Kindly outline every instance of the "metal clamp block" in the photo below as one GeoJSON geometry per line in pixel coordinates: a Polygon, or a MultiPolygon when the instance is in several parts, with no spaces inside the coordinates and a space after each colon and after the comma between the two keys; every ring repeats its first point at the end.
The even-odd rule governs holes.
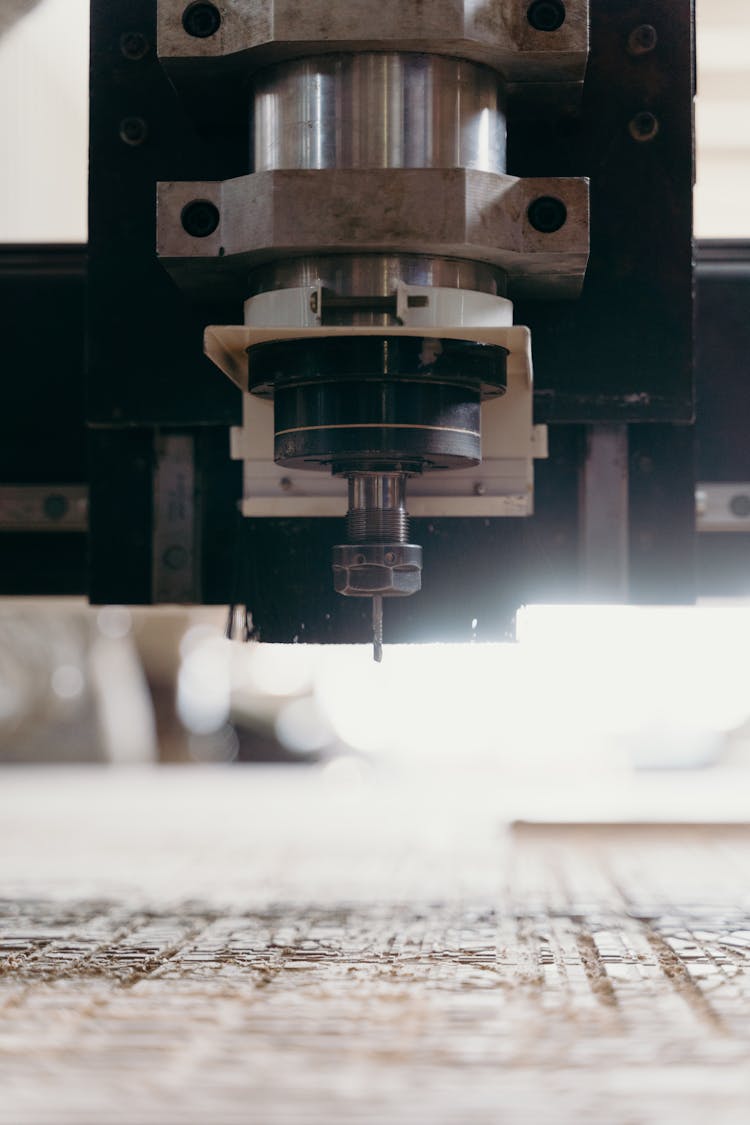
{"type": "Polygon", "coordinates": [[[366,51],[397,51],[444,55],[483,63],[497,69],[508,83],[582,83],[588,54],[588,0],[558,0],[546,8],[558,10],[558,19],[538,21],[533,13],[538,4],[506,0],[478,4],[473,0],[383,0],[378,4],[332,3],[322,0],[225,0],[198,5],[187,0],[158,0],[158,55],[171,74],[184,77],[188,67],[219,60],[239,75],[287,59],[339,52],[366,51]],[[190,16],[198,7],[214,13],[199,21],[190,16]]]}
{"type": "Polygon", "coordinates": [[[176,283],[185,289],[222,286],[237,297],[247,297],[247,271],[268,261],[314,254],[413,253],[486,262],[507,272],[512,296],[576,297],[581,289],[589,252],[589,205],[588,180],[570,178],[520,179],[502,174],[459,169],[396,169],[290,170],[263,172],[222,182],[163,183],[158,186],[158,255],[176,283]],[[205,202],[216,215],[216,228],[198,238],[184,229],[184,215],[198,202],[205,202]],[[561,223],[545,223],[545,207],[558,213],[561,223]]]}
{"type": "Polygon", "coordinates": [[[750,482],[699,482],[696,489],[696,528],[698,532],[715,532],[724,533],[731,532],[750,533],[750,482]]]}

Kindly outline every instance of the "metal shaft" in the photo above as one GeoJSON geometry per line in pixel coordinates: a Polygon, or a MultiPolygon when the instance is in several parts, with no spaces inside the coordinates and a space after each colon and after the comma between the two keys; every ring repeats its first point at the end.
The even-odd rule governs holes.
{"type": "Polygon", "coordinates": [[[375,662],[381,663],[383,655],[383,599],[381,595],[376,595],[372,597],[373,608],[373,657],[375,662]]]}
{"type": "Polygon", "coordinates": [[[402,473],[352,473],[349,477],[349,508],[347,518],[347,531],[349,542],[356,543],[408,542],[409,520],[406,505],[406,475],[402,473]]]}
{"type": "MultiPolygon", "coordinates": [[[[483,65],[449,57],[408,52],[364,52],[288,60],[260,71],[253,82],[254,172],[296,169],[312,171],[374,169],[467,169],[491,173],[505,172],[506,128],[504,97],[498,73],[483,65]]],[[[410,541],[406,496],[407,475],[436,465],[436,456],[464,457],[464,443],[478,437],[479,391],[470,403],[462,386],[455,403],[443,399],[454,392],[441,383],[418,388],[411,400],[400,384],[402,346],[382,344],[386,356],[378,358],[377,378],[353,379],[361,371],[370,372],[374,359],[353,352],[344,342],[334,365],[335,379],[319,380],[302,395],[296,382],[291,397],[277,381],[275,395],[276,430],[285,440],[276,460],[285,463],[304,447],[303,461],[326,464],[348,479],[347,543],[334,545],[332,558],[335,589],[344,596],[372,598],[373,656],[380,662],[383,650],[383,598],[411,596],[421,588],[422,550],[410,541]],[[435,449],[435,433],[448,434],[445,415],[455,408],[461,413],[460,424],[452,432],[450,449],[435,449]],[[414,456],[415,434],[430,445],[428,458],[414,456]]],[[[291,261],[272,259],[249,279],[252,293],[305,286],[323,289],[321,316],[325,325],[389,327],[397,318],[396,292],[400,283],[504,293],[505,279],[487,265],[417,253],[333,254],[322,252],[291,261]]],[[[441,207],[441,201],[424,200],[424,207],[441,207]]],[[[412,371],[412,360],[404,360],[407,375],[412,371]]]]}
{"type": "MultiPolygon", "coordinates": [[[[253,171],[412,168],[468,169],[502,174],[506,166],[506,117],[502,83],[496,71],[481,64],[443,56],[402,52],[364,52],[293,59],[262,69],[254,79],[252,95],[253,171]]],[[[251,280],[251,292],[319,283],[339,296],[393,296],[398,282],[504,292],[505,281],[496,270],[477,263],[408,255],[320,255],[288,262],[282,259],[260,268],[251,280]]],[[[335,316],[332,324],[392,324],[393,317],[355,309],[335,316]]]]}
{"type": "Polygon", "coordinates": [[[356,168],[467,168],[496,173],[505,171],[506,123],[498,74],[485,66],[452,58],[396,52],[368,52],[294,60],[261,71],[254,84],[254,170],[356,168]]]}
{"type": "MultiPolygon", "coordinates": [[[[349,509],[347,517],[347,531],[350,544],[391,544],[395,547],[408,542],[409,522],[406,506],[406,474],[395,472],[366,472],[349,474],[349,509]]],[[[378,663],[383,661],[383,594],[372,594],[373,658],[378,663]]]]}

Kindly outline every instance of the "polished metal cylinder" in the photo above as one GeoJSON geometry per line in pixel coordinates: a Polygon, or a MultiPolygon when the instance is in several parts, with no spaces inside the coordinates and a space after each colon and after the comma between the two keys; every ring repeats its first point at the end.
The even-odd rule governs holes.
{"type": "Polygon", "coordinates": [[[398,284],[439,288],[452,288],[486,293],[495,296],[504,296],[507,288],[505,273],[487,264],[459,259],[449,259],[411,255],[337,255],[278,260],[254,270],[249,276],[249,297],[282,289],[323,287],[322,322],[327,325],[386,326],[397,324],[395,296],[398,284]],[[337,308],[331,298],[393,298],[389,308],[378,311],[366,306],[337,308]]]}
{"type": "Polygon", "coordinates": [[[330,255],[278,260],[254,270],[250,276],[250,296],[281,289],[322,285],[324,289],[343,297],[366,295],[386,297],[393,294],[399,281],[408,285],[462,289],[503,296],[506,289],[506,280],[503,272],[488,264],[461,259],[450,259],[412,255],[369,255],[330,255]]]}
{"type": "Polygon", "coordinates": [[[396,293],[398,284],[467,290],[502,296],[506,293],[506,279],[504,273],[484,263],[465,260],[403,255],[339,255],[278,260],[253,271],[249,279],[249,297],[281,289],[323,287],[322,323],[328,326],[368,326],[385,327],[398,323],[396,312],[396,293]],[[393,298],[386,309],[353,306],[337,307],[329,298],[393,298]]]}
{"type": "Polygon", "coordinates": [[[464,168],[492,172],[505,172],[506,120],[498,73],[485,66],[446,57],[392,52],[333,55],[284,62],[260,72],[254,83],[253,144],[255,172],[282,169],[413,168],[464,168]]]}
{"type": "Polygon", "coordinates": [[[350,543],[370,543],[385,542],[408,543],[409,521],[406,505],[406,475],[400,472],[382,473],[366,472],[349,474],[349,509],[347,517],[347,535],[350,543]]]}

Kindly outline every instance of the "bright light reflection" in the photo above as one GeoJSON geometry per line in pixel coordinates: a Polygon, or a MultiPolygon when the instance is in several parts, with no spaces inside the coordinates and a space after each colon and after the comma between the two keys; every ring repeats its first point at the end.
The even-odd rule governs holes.
{"type": "Polygon", "coordinates": [[[19,686],[0,677],[0,723],[6,722],[14,718],[20,711],[23,701],[23,695],[19,686]]]}
{"type": "Polygon", "coordinates": [[[132,617],[130,611],[122,606],[103,606],[97,614],[97,625],[101,634],[110,639],[121,639],[128,635],[132,626],[132,617]]]}
{"type": "Polygon", "coordinates": [[[313,654],[317,651],[313,646],[293,645],[274,645],[252,644],[245,649],[246,658],[243,662],[243,673],[252,689],[259,694],[278,696],[296,695],[310,690],[312,679],[313,654]]]}
{"type": "Polygon", "coordinates": [[[194,652],[199,650],[206,645],[217,644],[223,639],[223,635],[217,627],[207,624],[196,624],[187,629],[180,642],[180,654],[184,660],[194,652]]]}
{"type": "Polygon", "coordinates": [[[291,700],[283,706],[276,720],[275,733],[280,743],[292,753],[307,754],[322,750],[332,742],[333,732],[330,724],[312,697],[291,700]]]}
{"type": "Polygon", "coordinates": [[[519,614],[518,644],[387,646],[383,665],[374,665],[369,646],[231,645],[209,630],[191,630],[184,643],[178,695],[181,715],[189,729],[200,734],[220,729],[230,714],[231,691],[252,710],[273,703],[277,737],[289,749],[303,754],[340,742],[359,752],[385,759],[491,761],[520,772],[587,771],[619,765],[702,765],[716,759],[726,732],[740,727],[750,716],[747,669],[750,665],[750,608],[529,607],[519,614]]]}
{"type": "Polygon", "coordinates": [[[80,697],[83,692],[85,681],[81,669],[74,665],[68,664],[62,664],[54,669],[51,679],[51,686],[54,693],[59,699],[67,701],[80,697]]]}
{"type": "Polygon", "coordinates": [[[177,698],[177,708],[180,719],[186,728],[194,734],[210,734],[220,730],[229,720],[231,687],[230,668],[231,645],[220,637],[206,635],[201,643],[197,643],[195,636],[184,654],[178,677],[177,698]]]}
{"type": "Polygon", "coordinates": [[[533,653],[534,663],[549,674],[551,666],[558,667],[564,679],[574,666],[577,679],[584,682],[597,719],[626,732],[642,726],[645,720],[670,717],[684,726],[695,725],[717,730],[729,730],[739,725],[750,713],[747,671],[750,659],[750,610],[738,607],[641,607],[603,606],[541,607],[526,608],[519,616],[518,635],[522,646],[533,653]]]}
{"type": "Polygon", "coordinates": [[[750,610],[736,607],[530,607],[519,613],[518,644],[388,647],[382,667],[371,667],[365,650],[323,650],[316,664],[316,691],[340,738],[359,751],[389,755],[489,757],[520,770],[590,768],[627,763],[643,765],[704,765],[721,750],[723,733],[738,728],[750,715],[747,669],[750,665],[750,610]]]}

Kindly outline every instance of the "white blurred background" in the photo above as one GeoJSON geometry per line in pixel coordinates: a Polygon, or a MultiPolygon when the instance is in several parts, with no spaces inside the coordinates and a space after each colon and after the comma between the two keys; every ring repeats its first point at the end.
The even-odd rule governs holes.
{"type": "Polygon", "coordinates": [[[459,764],[462,772],[498,772],[506,782],[521,785],[587,785],[593,778],[647,771],[746,769],[750,762],[750,604],[685,607],[532,606],[519,611],[517,644],[387,646],[383,665],[374,665],[369,646],[266,645],[227,640],[223,608],[96,609],[79,600],[0,600],[0,761],[19,763],[38,761],[331,763],[347,761],[390,769],[411,768],[428,775],[459,764]]]}

